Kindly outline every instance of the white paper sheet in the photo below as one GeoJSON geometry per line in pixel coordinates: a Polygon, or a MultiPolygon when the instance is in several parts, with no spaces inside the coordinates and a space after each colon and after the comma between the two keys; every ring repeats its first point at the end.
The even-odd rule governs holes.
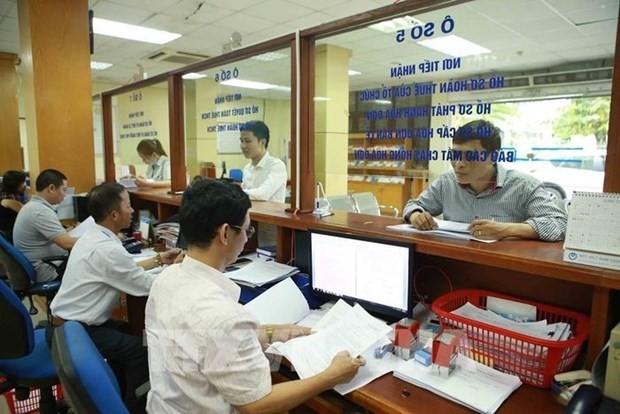
{"type": "Polygon", "coordinates": [[[438,229],[432,230],[420,230],[416,229],[409,224],[400,224],[398,225],[394,225],[386,226],[387,229],[407,232],[414,233],[433,234],[455,238],[468,240],[472,240],[484,243],[492,243],[498,240],[490,240],[480,239],[468,233],[464,233],[459,231],[451,231],[438,229]]]}
{"type": "Polygon", "coordinates": [[[75,238],[79,238],[81,236],[92,227],[95,225],[94,217],[90,216],[87,219],[82,222],[76,227],[69,232],[68,231],[68,235],[75,238]]]}
{"type": "Polygon", "coordinates": [[[245,305],[245,308],[256,317],[261,324],[294,324],[306,316],[310,310],[307,301],[295,283],[289,278],[287,278],[272,287],[245,305]]]}

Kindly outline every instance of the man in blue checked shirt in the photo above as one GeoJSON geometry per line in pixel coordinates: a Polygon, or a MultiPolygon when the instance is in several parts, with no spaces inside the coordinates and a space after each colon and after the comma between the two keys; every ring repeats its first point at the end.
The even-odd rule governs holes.
{"type": "Polygon", "coordinates": [[[488,121],[476,120],[459,127],[454,135],[451,153],[453,171],[446,172],[439,177],[416,199],[409,200],[403,212],[404,219],[419,230],[430,230],[438,227],[433,217],[443,213],[444,220],[469,223],[468,230],[474,236],[481,239],[498,240],[511,237],[549,241],[563,240],[566,232],[567,220],[566,212],[555,203],[540,181],[533,177],[515,170],[507,170],[497,163],[501,147],[501,130],[488,121]]]}

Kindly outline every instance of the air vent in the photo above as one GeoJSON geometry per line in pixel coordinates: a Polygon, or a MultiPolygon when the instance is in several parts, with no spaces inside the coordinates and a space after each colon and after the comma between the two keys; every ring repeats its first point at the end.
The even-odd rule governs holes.
{"type": "Polygon", "coordinates": [[[608,80],[612,79],[612,68],[602,68],[604,69],[582,71],[578,72],[556,73],[534,76],[533,81],[534,85],[562,84],[566,83],[587,82],[608,80]]]}
{"type": "Polygon", "coordinates": [[[162,49],[146,57],[147,60],[155,61],[166,62],[183,65],[187,65],[191,64],[208,59],[210,56],[187,52],[178,51],[170,49],[162,49]]]}

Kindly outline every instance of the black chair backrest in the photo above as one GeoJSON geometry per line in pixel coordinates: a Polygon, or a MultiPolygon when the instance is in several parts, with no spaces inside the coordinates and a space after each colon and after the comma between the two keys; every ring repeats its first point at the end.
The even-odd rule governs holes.
{"type": "Polygon", "coordinates": [[[34,336],[31,318],[26,309],[17,296],[5,282],[0,281],[0,330],[3,338],[0,342],[0,358],[5,359],[20,358],[30,354],[34,348],[34,336]]]}
{"type": "Polygon", "coordinates": [[[0,261],[4,267],[10,284],[12,289],[17,292],[24,292],[28,290],[35,279],[35,271],[31,264],[22,253],[5,238],[0,235],[0,261]]]}

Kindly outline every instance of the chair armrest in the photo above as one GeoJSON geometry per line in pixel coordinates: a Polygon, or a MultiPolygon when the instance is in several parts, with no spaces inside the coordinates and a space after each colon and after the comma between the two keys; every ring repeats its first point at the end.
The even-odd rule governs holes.
{"type": "Polygon", "coordinates": [[[59,276],[63,276],[68,260],[69,255],[57,255],[53,256],[48,256],[41,259],[42,262],[51,266],[55,269],[59,276]]]}
{"type": "Polygon", "coordinates": [[[393,213],[392,214],[393,217],[397,217],[399,214],[399,209],[394,206],[379,205],[379,208],[382,210],[389,210],[393,213]]]}

